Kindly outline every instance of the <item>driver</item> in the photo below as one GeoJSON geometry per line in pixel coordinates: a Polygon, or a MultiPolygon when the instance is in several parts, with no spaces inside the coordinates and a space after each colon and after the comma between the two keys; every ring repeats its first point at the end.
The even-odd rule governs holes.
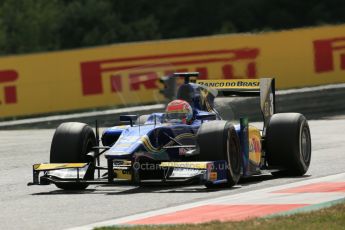
{"type": "Polygon", "coordinates": [[[168,104],[166,108],[166,120],[167,122],[180,123],[187,124],[191,124],[193,119],[193,110],[189,103],[183,100],[174,100],[168,104]]]}

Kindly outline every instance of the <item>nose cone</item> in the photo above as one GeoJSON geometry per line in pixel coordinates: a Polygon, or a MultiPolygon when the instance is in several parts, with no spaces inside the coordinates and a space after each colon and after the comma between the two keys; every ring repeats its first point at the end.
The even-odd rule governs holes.
{"type": "Polygon", "coordinates": [[[123,131],[121,135],[114,145],[105,153],[105,157],[108,158],[129,159],[135,153],[140,151],[144,151],[145,149],[143,146],[143,144],[147,138],[147,137],[152,130],[155,129],[155,125],[145,125],[138,127],[139,126],[131,127],[130,127],[123,131]]]}

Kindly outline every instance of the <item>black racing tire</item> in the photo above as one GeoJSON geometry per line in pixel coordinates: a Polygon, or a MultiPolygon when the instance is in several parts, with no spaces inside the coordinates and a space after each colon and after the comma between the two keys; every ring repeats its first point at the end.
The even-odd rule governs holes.
{"type": "MultiPolygon", "coordinates": [[[[50,154],[50,163],[79,163],[88,162],[87,153],[92,152],[92,147],[96,146],[96,140],[95,135],[91,127],[83,123],[75,122],[69,122],[60,124],[55,132],[51,145],[50,154]]],[[[54,184],[59,188],[67,190],[80,190],[87,188],[88,184],[75,183],[67,184],[59,183],[54,184]]],[[[94,168],[91,163],[89,170],[85,176],[86,179],[93,179],[94,175],[94,168]]]]}
{"type": "Polygon", "coordinates": [[[144,125],[147,121],[150,116],[151,115],[142,115],[138,117],[135,123],[137,125],[144,125]]]}
{"type": "Polygon", "coordinates": [[[204,184],[208,188],[212,188],[231,187],[235,185],[238,181],[240,177],[241,169],[241,160],[240,143],[239,138],[234,127],[230,122],[226,121],[210,121],[202,124],[198,131],[196,139],[199,151],[198,160],[201,161],[211,161],[226,160],[228,165],[227,169],[227,176],[228,182],[224,184],[215,185],[211,183],[204,184]]]}
{"type": "Polygon", "coordinates": [[[296,113],[279,113],[272,116],[269,123],[266,134],[266,150],[267,162],[270,168],[277,168],[283,170],[271,173],[275,176],[303,176],[307,171],[311,161],[311,139],[309,126],[306,118],[302,114],[296,113]]]}

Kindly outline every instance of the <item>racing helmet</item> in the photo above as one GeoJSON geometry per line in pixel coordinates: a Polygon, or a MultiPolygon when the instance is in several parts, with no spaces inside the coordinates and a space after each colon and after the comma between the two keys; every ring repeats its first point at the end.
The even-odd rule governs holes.
{"type": "Polygon", "coordinates": [[[174,100],[168,104],[166,108],[166,121],[171,122],[180,123],[189,124],[192,122],[193,116],[193,110],[189,103],[183,100],[174,100]]]}

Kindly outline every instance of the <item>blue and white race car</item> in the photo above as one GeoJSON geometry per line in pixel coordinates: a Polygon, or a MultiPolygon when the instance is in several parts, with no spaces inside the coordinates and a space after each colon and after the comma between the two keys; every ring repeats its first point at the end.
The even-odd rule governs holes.
{"type": "Polygon", "coordinates": [[[56,130],[52,141],[50,155],[50,163],[33,165],[33,181],[28,185],[41,185],[54,184],[61,189],[74,190],[84,189],[91,184],[122,184],[118,181],[128,181],[133,184],[150,183],[201,183],[209,187],[230,187],[236,184],[241,177],[247,177],[269,172],[275,175],[287,174],[297,176],[303,175],[307,172],[311,158],[311,140],[309,127],[306,118],[300,113],[275,113],[275,94],[274,79],[267,78],[259,79],[217,80],[198,80],[192,83],[190,78],[197,77],[198,73],[175,73],[172,77],[184,77],[184,83],[179,87],[176,100],[170,103],[165,113],[154,113],[138,117],[134,115],[121,115],[119,120],[130,123],[127,125],[111,127],[105,130],[99,139],[97,126],[95,133],[91,127],[86,124],[75,122],[62,123],[56,130]],[[248,119],[244,117],[234,123],[222,119],[214,107],[214,97],[232,97],[235,96],[259,96],[263,120],[263,130],[248,124],[248,119]],[[100,155],[105,155],[107,165],[100,165],[100,155]]]}

